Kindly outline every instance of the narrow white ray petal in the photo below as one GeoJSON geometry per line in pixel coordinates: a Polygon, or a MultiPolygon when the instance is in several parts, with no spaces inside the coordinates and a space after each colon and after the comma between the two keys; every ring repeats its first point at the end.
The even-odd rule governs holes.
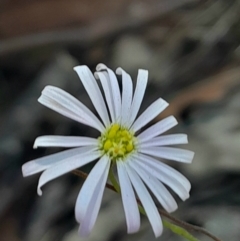
{"type": "Polygon", "coordinates": [[[191,163],[194,156],[194,152],[191,151],[178,148],[168,147],[157,147],[151,146],[153,147],[144,147],[139,149],[139,152],[153,156],[170,160],[187,163],[191,163]]]}
{"type": "Polygon", "coordinates": [[[119,180],[121,191],[121,195],[125,214],[127,226],[127,229],[128,233],[134,233],[138,231],[140,227],[140,216],[136,199],[132,186],[127,173],[125,169],[124,165],[122,161],[117,161],[117,168],[119,180]]]}
{"type": "Polygon", "coordinates": [[[105,130],[102,124],[94,114],[84,105],[78,100],[74,97],[59,88],[51,86],[46,86],[42,92],[42,94],[38,100],[40,103],[56,111],[61,114],[78,121],[81,123],[91,126],[95,128],[100,131],[101,131],[105,130]]]}
{"type": "Polygon", "coordinates": [[[176,202],[170,193],[162,183],[149,172],[148,172],[139,165],[135,159],[130,162],[129,163],[129,164],[138,174],[146,184],[152,192],[156,197],[163,207],[165,209],[169,212],[172,212],[176,210],[177,208],[177,204],[176,202]]]}
{"type": "Polygon", "coordinates": [[[75,214],[76,220],[80,223],[84,221],[85,215],[86,214],[93,195],[94,195],[95,192],[98,192],[97,187],[96,189],[97,186],[106,174],[106,171],[108,175],[108,173],[110,162],[107,156],[104,155],[101,159],[97,162],[85,181],[77,198],[75,208],[75,214]]]}
{"type": "Polygon", "coordinates": [[[185,134],[171,134],[169,135],[164,135],[157,137],[151,139],[142,143],[141,143],[139,139],[139,146],[140,148],[154,146],[161,146],[172,145],[183,144],[187,144],[188,142],[187,135],[185,134]]]}
{"type": "Polygon", "coordinates": [[[167,131],[173,127],[177,125],[177,120],[172,116],[170,116],[158,122],[147,129],[138,135],[139,142],[141,142],[141,143],[151,139],[152,138],[157,136],[167,131]]]}
{"type": "Polygon", "coordinates": [[[115,113],[116,121],[118,121],[120,120],[121,112],[121,98],[119,86],[116,76],[112,70],[108,68],[107,67],[106,65],[102,64],[98,64],[96,68],[98,70],[96,71],[106,70],[108,74],[108,76],[110,80],[111,89],[113,98],[115,113]]]}
{"type": "Polygon", "coordinates": [[[82,221],[81,222],[78,231],[79,236],[82,237],[88,237],[96,221],[97,216],[99,211],[102,199],[102,197],[105,185],[106,185],[106,180],[104,183],[104,181],[100,179],[100,180],[97,184],[95,191],[92,195],[87,207],[85,219],[84,217],[82,221]],[[95,220],[93,220],[93,215],[95,218],[95,220]]]}
{"type": "Polygon", "coordinates": [[[110,166],[110,162],[106,156],[105,156],[96,164],[94,168],[90,173],[86,181],[90,182],[97,182],[97,183],[95,190],[91,193],[89,189],[87,194],[91,197],[89,202],[88,205],[87,209],[85,209],[85,213],[84,217],[81,222],[80,226],[79,231],[80,236],[85,237],[89,235],[96,221],[99,211],[101,204],[102,199],[104,190],[105,188],[108,175],[110,166]],[[98,179],[98,183],[96,178],[98,178],[99,174],[101,174],[99,179],[98,179]]]}
{"type": "Polygon", "coordinates": [[[94,152],[83,153],[85,154],[80,153],[77,155],[69,157],[56,164],[55,165],[50,167],[42,173],[39,179],[37,191],[41,197],[42,193],[41,187],[48,182],[62,175],[80,167],[89,163],[97,159],[101,154],[99,151],[92,151],[94,152]]]}
{"type": "Polygon", "coordinates": [[[170,177],[174,178],[174,179],[182,184],[189,193],[191,186],[191,185],[188,179],[178,171],[170,166],[162,162],[157,160],[154,158],[143,154],[139,154],[136,158],[140,160],[147,165],[149,164],[150,165],[154,168],[162,172],[163,172],[170,177]]]}
{"type": "Polygon", "coordinates": [[[108,77],[107,73],[103,72],[99,71],[101,72],[95,72],[95,77],[98,79],[100,79],[101,85],[102,85],[106,100],[110,114],[112,122],[114,122],[116,121],[116,117],[115,113],[113,97],[111,87],[110,79],[108,77]]]}
{"type": "Polygon", "coordinates": [[[89,146],[96,146],[96,148],[98,144],[98,140],[94,138],[87,137],[71,136],[59,136],[55,135],[53,136],[47,135],[49,136],[43,136],[37,137],[34,143],[34,148],[43,147],[70,147],[89,146]]]}
{"type": "Polygon", "coordinates": [[[121,124],[124,126],[128,126],[128,123],[127,125],[129,118],[130,110],[132,102],[133,92],[133,85],[132,80],[129,74],[128,74],[121,68],[117,68],[116,73],[120,75],[122,75],[122,99],[121,118],[121,124]]]}
{"type": "Polygon", "coordinates": [[[169,104],[164,100],[160,98],[159,99],[152,103],[137,119],[134,123],[131,128],[135,133],[148,123],[152,120],[164,110],[169,104]]]}
{"type": "Polygon", "coordinates": [[[27,176],[29,176],[40,172],[43,171],[59,162],[70,157],[78,155],[80,153],[84,154],[90,152],[97,150],[96,149],[96,147],[92,146],[87,146],[89,147],[81,147],[63,151],[43,157],[35,159],[26,163],[22,166],[22,172],[24,177],[27,176]]]}
{"type": "Polygon", "coordinates": [[[150,173],[158,179],[163,183],[171,188],[182,200],[186,200],[189,196],[189,193],[191,186],[190,182],[181,173],[169,166],[149,156],[141,154],[135,157],[138,161],[138,164],[142,166],[144,170],[148,171],[150,173]]]}
{"type": "MultiPolygon", "coordinates": [[[[41,95],[38,100],[38,102],[47,107],[61,114],[62,115],[74,120],[83,124],[87,124],[87,121],[81,117],[77,114],[67,108],[64,107],[57,102],[47,96],[43,95],[41,95]]],[[[93,126],[94,128],[94,125],[93,126]]]]}
{"type": "Polygon", "coordinates": [[[131,126],[134,121],[135,120],[140,108],[143,98],[147,84],[148,78],[148,71],[146,70],[139,69],[138,74],[136,87],[131,107],[129,121],[129,127],[131,126]]]}
{"type": "Polygon", "coordinates": [[[67,109],[68,110],[74,113],[87,122],[91,122],[95,123],[100,124],[102,125],[98,118],[93,114],[91,110],[90,110],[83,104],[77,99],[65,91],[59,88],[52,86],[47,86],[43,89],[42,94],[44,96],[46,96],[55,101],[60,105],[67,109]]]}
{"type": "Polygon", "coordinates": [[[102,120],[105,126],[108,126],[110,122],[106,106],[102,95],[96,80],[88,67],[83,65],[84,66],[80,66],[74,67],[74,69],[77,73],[80,79],[84,86],[84,87],[88,94],[95,108],[102,120]]]}
{"type": "Polygon", "coordinates": [[[148,191],[144,185],[142,181],[138,175],[132,167],[126,163],[125,167],[136,192],[141,202],[149,220],[153,229],[155,236],[155,237],[159,237],[162,233],[163,229],[161,218],[155,204],[152,199],[148,191]]]}

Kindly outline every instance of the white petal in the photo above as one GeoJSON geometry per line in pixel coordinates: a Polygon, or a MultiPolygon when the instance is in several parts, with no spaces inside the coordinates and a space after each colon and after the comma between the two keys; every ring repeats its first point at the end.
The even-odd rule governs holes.
{"type": "Polygon", "coordinates": [[[98,64],[96,68],[98,70],[96,71],[106,70],[108,74],[110,81],[111,89],[113,98],[115,113],[116,121],[118,121],[120,120],[121,112],[121,98],[119,86],[116,76],[112,70],[108,68],[107,67],[106,65],[102,64],[98,64]]]}
{"type": "Polygon", "coordinates": [[[167,131],[176,125],[177,125],[177,120],[172,116],[170,116],[158,122],[147,129],[140,134],[138,136],[139,142],[141,143],[151,139],[152,138],[157,136],[167,131]]]}
{"type": "Polygon", "coordinates": [[[51,86],[46,86],[42,92],[42,94],[38,100],[40,103],[46,106],[51,109],[52,109],[63,115],[80,122],[81,123],[91,126],[95,128],[101,132],[105,129],[102,124],[97,118],[88,108],[75,98],[66,92],[64,91],[59,88],[51,86]]]}
{"type": "Polygon", "coordinates": [[[141,143],[139,139],[139,144],[140,148],[154,146],[159,146],[172,145],[183,144],[187,144],[188,142],[187,135],[185,134],[171,134],[169,135],[164,135],[157,137],[151,139],[142,143],[141,143]]]}
{"type": "Polygon", "coordinates": [[[153,147],[144,147],[139,149],[139,152],[153,156],[166,159],[169,160],[177,161],[187,163],[191,163],[194,156],[194,152],[191,151],[178,148],[168,147],[155,147],[151,146],[153,147]]]}
{"type": "Polygon", "coordinates": [[[112,122],[116,122],[116,117],[114,103],[113,99],[113,95],[111,87],[110,79],[108,77],[107,73],[103,72],[95,72],[95,76],[98,80],[99,78],[102,85],[108,107],[110,114],[112,122]]]}
{"type": "Polygon", "coordinates": [[[155,204],[152,199],[148,191],[144,185],[142,181],[138,175],[132,167],[126,163],[126,166],[125,166],[131,181],[138,196],[141,202],[149,220],[153,229],[155,236],[155,237],[159,237],[162,233],[163,229],[161,218],[155,204]]]}
{"type": "Polygon", "coordinates": [[[98,158],[101,154],[98,150],[93,152],[83,153],[85,154],[79,153],[78,155],[72,156],[66,159],[65,159],[58,163],[50,167],[42,173],[39,179],[37,191],[41,197],[42,193],[41,187],[48,182],[62,175],[80,167],[89,163],[93,161],[98,158]]]}
{"type": "Polygon", "coordinates": [[[190,182],[179,172],[171,167],[153,158],[146,155],[139,155],[135,157],[138,161],[139,165],[141,165],[144,169],[150,173],[162,182],[171,188],[182,200],[186,200],[189,196],[189,193],[191,186],[190,182]]]}
{"type": "Polygon", "coordinates": [[[97,146],[98,144],[98,140],[94,138],[87,137],[71,136],[55,136],[57,135],[52,136],[48,135],[49,136],[43,136],[37,137],[34,143],[34,148],[43,147],[70,147],[89,146],[97,146]]]}
{"type": "Polygon", "coordinates": [[[146,184],[152,192],[156,197],[163,207],[165,209],[169,212],[172,212],[176,210],[177,208],[177,204],[176,202],[170,193],[162,183],[149,172],[142,168],[135,159],[130,162],[129,163],[129,164],[138,174],[146,184]]]}
{"type": "Polygon", "coordinates": [[[126,73],[122,68],[118,68],[116,71],[117,74],[122,75],[122,99],[121,118],[121,124],[124,126],[128,126],[128,123],[127,125],[129,118],[130,110],[132,102],[133,90],[133,85],[132,80],[129,74],[126,73]]]}
{"type": "Polygon", "coordinates": [[[67,150],[54,154],[53,154],[30,161],[24,164],[22,167],[23,177],[35,174],[45,170],[50,167],[63,160],[77,155],[80,153],[86,153],[91,152],[96,150],[96,148],[92,146],[88,147],[83,147],[67,150]]]}
{"type": "Polygon", "coordinates": [[[95,165],[93,169],[92,169],[84,183],[78,196],[77,199],[75,207],[75,214],[76,220],[80,223],[84,220],[88,207],[92,197],[96,191],[96,188],[98,184],[103,177],[104,174],[105,176],[106,168],[110,165],[110,161],[109,161],[107,156],[104,155],[95,165]]]}
{"type": "MultiPolygon", "coordinates": [[[[90,196],[90,200],[87,207],[87,211],[85,208],[85,213],[84,217],[81,222],[79,230],[80,237],[81,236],[85,237],[89,235],[96,221],[99,211],[102,199],[103,194],[105,187],[109,171],[110,166],[110,162],[107,157],[103,157],[94,167],[93,169],[90,173],[87,179],[83,185],[84,186],[86,182],[97,182],[97,186],[93,192],[90,192],[93,190],[88,190],[87,193],[85,191],[85,195],[89,195],[90,196]],[[101,174],[99,179],[98,180],[99,174],[101,174]]],[[[85,185],[89,186],[89,183],[85,185]]],[[[79,192],[82,192],[82,188],[81,191],[79,192]]],[[[86,200],[83,201],[86,202],[86,200]]]]}
{"type": "Polygon", "coordinates": [[[80,66],[74,67],[74,69],[77,73],[80,79],[84,86],[84,87],[88,94],[96,110],[100,116],[103,121],[104,125],[107,126],[110,124],[109,119],[107,109],[102,95],[98,85],[92,73],[89,69],[88,67],[83,65],[84,66],[80,66]]]}
{"type": "Polygon", "coordinates": [[[59,88],[52,86],[47,86],[43,89],[42,94],[42,96],[44,96],[48,97],[66,109],[70,111],[79,117],[83,120],[84,120],[84,124],[92,123],[103,128],[102,124],[101,123],[97,117],[83,104],[77,99],[65,91],[59,88]]]}
{"type": "Polygon", "coordinates": [[[132,127],[130,128],[135,132],[136,132],[152,120],[164,110],[169,104],[164,100],[160,98],[159,99],[152,103],[137,119],[134,123],[132,127]]]}
{"type": "Polygon", "coordinates": [[[47,107],[61,114],[78,122],[85,124],[88,122],[77,114],[72,111],[68,108],[66,108],[62,106],[57,102],[47,96],[43,95],[41,95],[38,100],[38,102],[47,107]]]}
{"type": "Polygon", "coordinates": [[[146,70],[139,69],[138,74],[136,87],[132,103],[130,112],[129,123],[129,127],[131,126],[134,121],[135,120],[140,108],[143,98],[147,84],[148,78],[148,71],[146,70]]]}
{"type": "Polygon", "coordinates": [[[117,168],[119,180],[121,191],[121,195],[125,214],[127,225],[128,234],[129,233],[134,233],[138,231],[140,227],[140,216],[136,199],[132,186],[127,173],[125,169],[124,165],[122,161],[117,161],[117,168]]]}

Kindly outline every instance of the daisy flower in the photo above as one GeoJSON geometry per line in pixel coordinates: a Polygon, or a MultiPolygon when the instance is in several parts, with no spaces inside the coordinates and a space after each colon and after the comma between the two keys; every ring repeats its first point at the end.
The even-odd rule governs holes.
{"type": "Polygon", "coordinates": [[[77,198],[75,209],[75,216],[78,223],[80,223],[79,232],[80,236],[88,236],[95,223],[99,211],[104,190],[111,166],[116,166],[128,233],[136,233],[140,227],[140,216],[136,198],[139,197],[156,237],[160,236],[163,228],[162,221],[156,206],[148,190],[150,190],[166,211],[171,212],[177,209],[177,204],[165,185],[172,189],[183,201],[188,198],[191,185],[187,179],[179,172],[159,160],[164,159],[191,164],[194,155],[191,151],[167,146],[188,143],[186,134],[160,135],[178,124],[173,116],[167,117],[141,132],[141,128],[145,126],[158,115],[168,106],[167,102],[160,98],[151,104],[141,115],[137,117],[144,95],[148,79],[148,71],[139,69],[135,91],[133,95],[133,85],[131,77],[121,68],[116,69],[116,74],[121,75],[122,92],[120,88],[115,73],[102,63],[96,67],[95,78],[87,66],[78,66],[74,68],[83,84],[98,114],[99,118],[90,110],[78,100],[63,90],[52,86],[45,86],[38,101],[47,107],[69,118],[98,130],[99,134],[98,138],[75,136],[40,136],[35,140],[34,147],[66,147],[71,149],[27,162],[22,167],[23,176],[29,176],[43,171],[39,179],[37,190],[38,194],[42,195],[41,187],[48,182],[64,174],[74,170],[96,160],[97,161],[84,183],[77,198]],[[104,95],[102,93],[97,82],[101,83],[104,95]]]}

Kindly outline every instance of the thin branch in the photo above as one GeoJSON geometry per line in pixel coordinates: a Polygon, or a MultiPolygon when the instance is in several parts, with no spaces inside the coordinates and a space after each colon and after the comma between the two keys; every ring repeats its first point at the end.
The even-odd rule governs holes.
{"type": "Polygon", "coordinates": [[[215,241],[221,241],[221,240],[209,232],[205,229],[195,225],[193,225],[178,219],[171,215],[165,211],[160,209],[158,209],[159,213],[163,216],[167,218],[173,222],[184,228],[188,230],[195,231],[204,234],[209,237],[215,241]]]}
{"type": "MultiPolygon", "coordinates": [[[[207,236],[213,240],[216,241],[221,241],[221,240],[203,228],[188,223],[178,219],[163,210],[158,208],[159,213],[166,218],[170,220],[181,227],[187,230],[194,231],[201,233],[207,236]]],[[[75,170],[71,172],[73,173],[73,174],[85,179],[87,178],[88,174],[87,174],[82,171],[78,170],[75,170]]],[[[107,188],[113,190],[111,191],[117,192],[115,188],[110,184],[107,183],[106,186],[107,188]]],[[[141,202],[138,198],[137,200],[138,204],[142,206],[141,202]]]]}

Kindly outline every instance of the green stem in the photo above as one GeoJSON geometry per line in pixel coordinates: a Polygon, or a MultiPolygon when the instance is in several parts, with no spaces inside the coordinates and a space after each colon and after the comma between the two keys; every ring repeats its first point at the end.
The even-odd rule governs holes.
{"type": "Polygon", "coordinates": [[[163,224],[164,227],[169,229],[174,233],[178,234],[178,235],[183,237],[187,240],[192,241],[199,241],[198,239],[193,236],[188,232],[184,229],[180,227],[165,220],[162,220],[163,224]]]}
{"type": "Polygon", "coordinates": [[[113,186],[118,193],[120,193],[120,187],[114,175],[112,167],[112,165],[109,171],[109,178],[113,186]]]}
{"type": "MultiPolygon", "coordinates": [[[[162,220],[163,224],[164,227],[169,229],[174,233],[178,234],[178,235],[183,237],[187,240],[192,241],[200,241],[197,239],[184,229],[180,227],[165,220],[162,220]]],[[[141,205],[138,205],[140,213],[143,213],[141,214],[146,215],[146,213],[144,209],[141,205]]]]}
{"type": "MultiPolygon", "coordinates": [[[[158,209],[159,213],[164,217],[170,220],[175,223],[175,224],[178,228],[180,227],[184,230],[183,235],[181,233],[180,235],[184,237],[188,240],[193,241],[197,241],[199,240],[195,238],[186,231],[187,230],[198,232],[207,236],[213,240],[216,241],[221,241],[221,240],[206,230],[202,228],[185,222],[176,218],[165,211],[160,209],[158,209]],[[176,224],[177,224],[180,226],[178,226],[176,224]]],[[[106,185],[107,188],[110,189],[115,192],[120,192],[120,188],[118,183],[117,182],[113,173],[111,169],[111,173],[109,173],[109,179],[111,175],[111,182],[115,183],[114,186],[108,183],[106,185]]],[[[84,179],[86,179],[88,175],[85,173],[79,170],[73,170],[72,173],[84,179]]],[[[141,205],[141,203],[139,199],[137,199],[137,201],[139,205],[139,209],[142,214],[146,215],[145,211],[141,205]]],[[[172,230],[168,224],[166,223],[169,223],[165,220],[164,219],[165,223],[163,225],[168,228],[172,230]]]]}

